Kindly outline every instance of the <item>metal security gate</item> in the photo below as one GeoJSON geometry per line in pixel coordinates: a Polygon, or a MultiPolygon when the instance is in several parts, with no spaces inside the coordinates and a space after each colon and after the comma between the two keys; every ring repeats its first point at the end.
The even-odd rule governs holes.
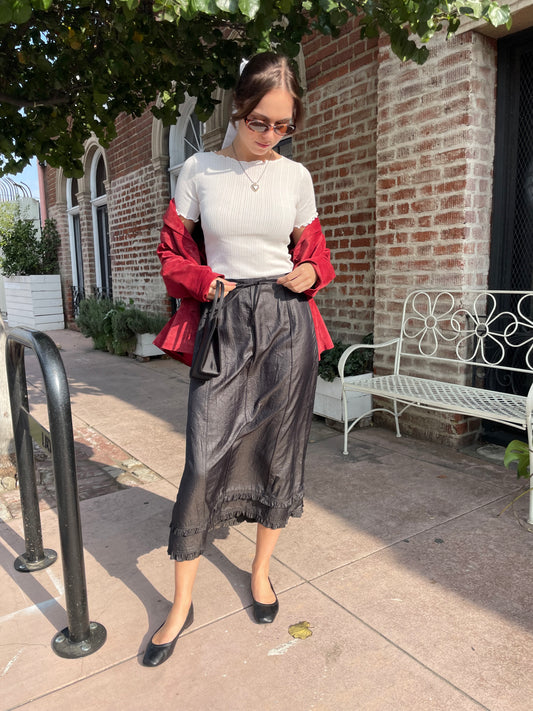
{"type": "MultiPolygon", "coordinates": [[[[498,74],[492,229],[489,286],[490,290],[533,290],[533,28],[499,40],[498,45],[498,74]]],[[[501,381],[493,374],[486,374],[487,387],[505,392],[511,392],[526,395],[532,378],[514,377],[501,381]]],[[[510,434],[497,430],[489,423],[484,423],[484,429],[488,439],[505,444],[512,438],[510,434]]],[[[513,308],[514,304],[500,303],[499,308],[513,308]]],[[[516,352],[518,358],[525,356],[526,347],[520,355],[520,348],[516,352]]],[[[531,312],[524,315],[533,320],[533,298],[531,312]]],[[[518,332],[516,338],[521,339],[518,332]]]]}
{"type": "Polygon", "coordinates": [[[528,290],[533,289],[533,28],[498,41],[498,80],[496,134],[496,147],[494,173],[493,224],[489,289],[528,290]]]}

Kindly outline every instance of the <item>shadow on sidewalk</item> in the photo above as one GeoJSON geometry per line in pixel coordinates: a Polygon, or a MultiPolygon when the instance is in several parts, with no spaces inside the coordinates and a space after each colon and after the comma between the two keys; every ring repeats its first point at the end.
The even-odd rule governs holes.
{"type": "MultiPolygon", "coordinates": [[[[371,428],[358,430],[351,435],[350,456],[341,455],[341,435],[322,437],[308,446],[306,485],[306,513],[294,536],[282,537],[279,555],[283,562],[308,581],[348,566],[361,566],[369,556],[393,557],[396,568],[405,570],[428,585],[436,584],[467,601],[516,622],[516,609],[528,605],[526,592],[533,583],[533,573],[522,563],[530,555],[533,538],[509,517],[496,516],[518,489],[514,474],[495,464],[476,459],[444,446],[405,437],[399,440],[389,431],[371,428]]],[[[175,404],[186,402],[187,369],[171,361],[143,363],[91,350],[79,334],[62,334],[65,344],[62,352],[76,412],[91,412],[107,437],[114,426],[105,407],[111,401],[116,413],[122,412],[134,434],[143,437],[143,425],[149,421],[162,429],[161,442],[169,443],[169,431],[184,438],[186,409],[175,404]]],[[[135,540],[130,549],[88,539],[87,548],[111,575],[125,576],[136,566],[139,557],[161,546],[166,539],[171,504],[146,490],[138,490],[129,497],[141,508],[157,511],[148,527],[135,529],[135,540]]],[[[151,583],[138,570],[131,586],[146,606],[158,596],[151,583]]],[[[215,564],[240,581],[244,573],[212,548],[215,564]]],[[[520,614],[520,625],[533,630],[533,622],[526,614],[520,614]]],[[[182,454],[176,458],[175,469],[182,469],[182,454]]],[[[39,388],[39,377],[31,379],[39,388]]],[[[131,514],[137,527],[137,515],[131,514]]],[[[131,530],[122,534],[131,537],[131,530]]]]}
{"type": "MultiPolygon", "coordinates": [[[[139,487],[123,489],[103,497],[87,499],[81,506],[81,515],[88,604],[90,621],[99,621],[94,607],[101,607],[106,595],[102,585],[113,595],[113,578],[121,583],[119,589],[128,588],[146,611],[148,623],[138,630],[139,654],[145,649],[148,640],[167,614],[171,604],[167,593],[172,590],[173,566],[162,546],[162,535],[168,528],[173,501],[148,489],[139,487]],[[106,571],[107,576],[96,580],[94,563],[106,571]],[[151,574],[155,567],[157,580],[166,579],[165,591],[159,587],[151,574]]],[[[13,566],[15,558],[25,552],[25,540],[14,528],[20,526],[22,533],[22,521],[17,518],[8,523],[0,522],[0,556],[13,583],[20,591],[20,598],[25,601],[23,608],[15,610],[3,617],[4,621],[25,614],[33,605],[58,632],[67,625],[66,610],[62,604],[64,591],[62,565],[54,498],[48,500],[45,492],[43,503],[48,510],[43,528],[43,547],[56,549],[59,558],[51,567],[36,573],[19,573],[13,566]]],[[[239,568],[216,545],[228,537],[230,529],[222,528],[209,534],[204,558],[220,572],[228,582],[244,608],[250,606],[249,571],[239,568]]],[[[134,604],[138,614],[139,604],[134,604]]],[[[32,640],[21,640],[27,644],[32,640]]]]}

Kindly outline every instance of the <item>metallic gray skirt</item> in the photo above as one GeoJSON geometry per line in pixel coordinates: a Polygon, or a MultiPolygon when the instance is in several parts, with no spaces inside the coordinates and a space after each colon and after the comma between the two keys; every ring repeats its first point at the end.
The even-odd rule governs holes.
{"type": "Polygon", "coordinates": [[[225,297],[219,320],[219,335],[221,354],[221,375],[208,381],[191,379],[189,394],[185,467],[173,511],[168,551],[171,558],[178,561],[195,559],[205,550],[207,532],[221,525],[230,526],[244,521],[257,522],[273,530],[284,527],[291,516],[302,516],[304,463],[311,422],[318,363],[317,345],[311,312],[306,297],[276,284],[276,278],[238,281],[238,287],[225,297]]]}

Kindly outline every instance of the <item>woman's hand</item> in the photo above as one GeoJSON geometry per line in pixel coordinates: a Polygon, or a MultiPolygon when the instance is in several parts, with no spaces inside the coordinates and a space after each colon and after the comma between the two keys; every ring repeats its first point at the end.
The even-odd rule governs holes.
{"type": "Polygon", "coordinates": [[[217,281],[223,282],[224,286],[224,293],[225,295],[236,287],[236,283],[227,280],[219,277],[211,282],[206,298],[208,301],[212,301],[214,299],[217,281]]]}
{"type": "Polygon", "coordinates": [[[295,267],[288,275],[278,278],[277,283],[282,285],[294,292],[301,293],[312,287],[315,283],[317,279],[317,274],[314,267],[309,262],[305,262],[295,267]]]}

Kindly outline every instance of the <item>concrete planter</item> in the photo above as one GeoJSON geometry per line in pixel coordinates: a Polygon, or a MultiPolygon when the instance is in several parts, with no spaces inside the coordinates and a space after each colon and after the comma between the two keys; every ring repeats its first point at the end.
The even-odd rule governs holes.
{"type": "Polygon", "coordinates": [[[64,329],[64,317],[60,275],[31,275],[29,276],[15,276],[4,279],[7,319],[9,327],[21,326],[41,331],[60,330],[64,329]]]}
{"type": "MultiPolygon", "coordinates": [[[[343,412],[341,379],[336,377],[334,381],[329,382],[318,376],[313,411],[313,413],[340,422],[344,422],[343,412]]],[[[350,392],[347,394],[348,400],[348,415],[349,421],[359,417],[372,408],[372,399],[371,395],[364,393],[350,392]]],[[[346,382],[354,382],[372,377],[372,373],[345,377],[346,382]]]]}
{"type": "Polygon", "coordinates": [[[153,344],[153,340],[156,338],[156,334],[142,333],[144,334],[137,334],[136,346],[133,355],[143,358],[145,358],[164,355],[163,351],[153,344]]]}

